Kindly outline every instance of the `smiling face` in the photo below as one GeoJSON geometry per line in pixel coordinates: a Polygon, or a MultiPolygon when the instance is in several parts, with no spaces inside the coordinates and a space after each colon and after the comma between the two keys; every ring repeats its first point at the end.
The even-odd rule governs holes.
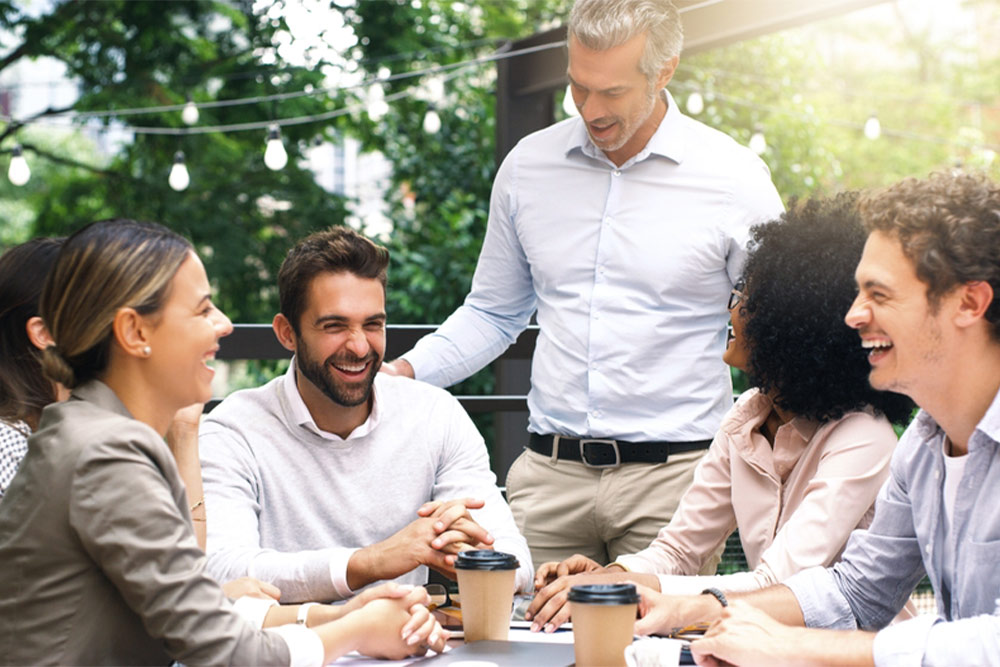
{"type": "Polygon", "coordinates": [[[166,302],[161,309],[149,317],[153,323],[148,343],[152,353],[147,360],[162,400],[175,410],[188,405],[208,401],[212,395],[211,383],[216,371],[208,365],[218,349],[218,340],[232,332],[232,323],[211,301],[211,290],[204,267],[195,253],[189,252],[171,281],[166,302]]]}
{"type": "Polygon", "coordinates": [[[867,351],[871,370],[869,377],[872,388],[903,393],[915,399],[921,385],[945,370],[943,361],[951,338],[947,324],[953,296],[945,294],[933,308],[927,297],[927,285],[918,278],[914,265],[905,255],[898,238],[876,230],[869,237],[855,275],[859,293],[845,318],[846,323],[860,333],[862,347],[867,351]]]}
{"type": "Polygon", "coordinates": [[[300,320],[300,331],[295,342],[297,369],[308,384],[299,388],[305,392],[319,392],[337,405],[350,408],[365,406],[370,398],[374,379],[382,362],[385,349],[385,291],[379,280],[363,278],[347,272],[318,274],[310,283],[306,307],[300,320]]]}
{"type": "Polygon", "coordinates": [[[568,44],[569,60],[568,75],[572,95],[593,143],[618,165],[622,164],[642,149],[658,127],[666,108],[657,95],[672,76],[675,60],[652,84],[638,66],[645,46],[646,36],[643,32],[620,45],[601,51],[589,49],[571,35],[568,44]],[[655,113],[658,103],[662,108],[660,113],[655,113]]]}

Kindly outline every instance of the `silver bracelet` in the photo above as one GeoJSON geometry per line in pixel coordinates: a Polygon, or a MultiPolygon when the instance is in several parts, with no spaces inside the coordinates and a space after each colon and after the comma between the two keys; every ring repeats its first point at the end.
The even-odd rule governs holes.
{"type": "Polygon", "coordinates": [[[306,626],[309,608],[313,606],[316,606],[320,603],[312,602],[301,604],[297,613],[296,623],[302,626],[306,626]]]}

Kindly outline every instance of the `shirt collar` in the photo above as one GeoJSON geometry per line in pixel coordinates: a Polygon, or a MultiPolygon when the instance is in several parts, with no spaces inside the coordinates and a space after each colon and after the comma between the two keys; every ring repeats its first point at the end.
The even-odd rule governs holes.
{"type": "Polygon", "coordinates": [[[72,390],[70,398],[85,400],[102,408],[126,417],[134,418],[115,392],[107,385],[99,380],[93,379],[82,384],[72,390]]]}
{"type": "MultiPolygon", "coordinates": [[[[621,168],[626,168],[647,158],[651,155],[665,157],[679,164],[684,160],[684,116],[668,90],[663,89],[662,93],[665,97],[667,105],[667,112],[647,144],[641,151],[626,162],[621,168]]],[[[577,118],[575,130],[570,133],[566,148],[566,156],[577,150],[589,157],[610,163],[609,159],[591,140],[582,119],[577,118]]]]}
{"type": "Polygon", "coordinates": [[[1000,443],[1000,391],[998,391],[989,407],[977,426],[977,430],[981,431],[988,437],[994,441],[1000,443]]]}
{"type": "MultiPolygon", "coordinates": [[[[977,437],[977,432],[992,441],[995,446],[1000,446],[1000,392],[999,390],[985,414],[977,424],[968,444],[970,453],[978,441],[982,443],[981,436],[977,437]]],[[[933,448],[938,444],[938,437],[943,438],[946,434],[933,417],[922,408],[913,421],[910,428],[914,428],[922,443],[933,448]]]]}
{"type": "Polygon", "coordinates": [[[296,374],[297,362],[294,356],[282,380],[283,391],[286,397],[289,416],[292,422],[327,440],[338,442],[360,438],[369,435],[377,426],[380,420],[378,380],[378,375],[373,386],[373,392],[372,409],[367,419],[350,433],[346,439],[321,429],[317,425],[299,392],[296,381],[296,374]]]}
{"type": "MultiPolygon", "coordinates": [[[[750,432],[759,427],[766,419],[773,407],[773,402],[771,398],[755,387],[746,392],[730,413],[723,426],[728,432],[735,435],[740,434],[739,442],[749,452],[754,451],[751,443],[750,432]]],[[[810,442],[815,435],[820,426],[819,422],[805,417],[797,416],[783,425],[779,429],[792,428],[804,444],[810,442]]]]}

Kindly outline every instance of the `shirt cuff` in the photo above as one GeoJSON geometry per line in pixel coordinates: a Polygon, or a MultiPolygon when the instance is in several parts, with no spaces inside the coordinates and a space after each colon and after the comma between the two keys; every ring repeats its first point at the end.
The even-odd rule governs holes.
{"type": "Polygon", "coordinates": [[[616,565],[622,568],[626,572],[632,572],[634,571],[632,567],[628,565],[629,556],[619,556],[616,560],[608,565],[616,565]]]}
{"type": "Polygon", "coordinates": [[[842,594],[830,570],[823,567],[813,567],[800,572],[785,580],[783,584],[789,588],[796,598],[801,609],[807,627],[852,630],[857,629],[857,624],[852,610],[847,600],[842,594]]]}
{"type": "Polygon", "coordinates": [[[233,603],[234,611],[250,623],[256,628],[261,628],[269,609],[279,603],[276,600],[259,598],[247,596],[242,596],[233,603]]]}
{"type": "Polygon", "coordinates": [[[918,666],[922,664],[925,651],[927,638],[933,625],[942,619],[933,614],[927,614],[888,626],[876,634],[873,645],[873,658],[876,666],[889,665],[911,665],[918,666]]]}
{"type": "Polygon", "coordinates": [[[285,642],[290,650],[290,667],[309,667],[322,666],[325,662],[325,651],[322,641],[317,633],[303,626],[297,625],[284,625],[266,630],[278,634],[285,642]]]}
{"type": "Polygon", "coordinates": [[[410,365],[413,370],[414,378],[421,381],[427,381],[421,371],[426,364],[429,355],[425,353],[415,347],[398,358],[405,360],[410,365]]]}
{"type": "Polygon", "coordinates": [[[350,587],[347,582],[347,570],[349,561],[351,557],[359,549],[342,548],[344,549],[338,549],[331,555],[329,563],[330,576],[332,584],[336,592],[340,599],[347,599],[354,595],[354,591],[350,587]]]}

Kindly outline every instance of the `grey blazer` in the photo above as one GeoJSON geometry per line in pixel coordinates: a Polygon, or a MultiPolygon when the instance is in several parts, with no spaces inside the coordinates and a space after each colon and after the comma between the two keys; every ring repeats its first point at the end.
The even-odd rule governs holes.
{"type": "Polygon", "coordinates": [[[132,418],[117,396],[104,384],[95,380],[76,389],[68,401],[46,407],[22,464],[0,507],[0,664],[169,664],[173,659],[188,664],[289,664],[288,645],[278,636],[255,628],[236,613],[218,585],[204,572],[205,558],[194,537],[182,480],[166,443],[152,428],[132,418]]]}

